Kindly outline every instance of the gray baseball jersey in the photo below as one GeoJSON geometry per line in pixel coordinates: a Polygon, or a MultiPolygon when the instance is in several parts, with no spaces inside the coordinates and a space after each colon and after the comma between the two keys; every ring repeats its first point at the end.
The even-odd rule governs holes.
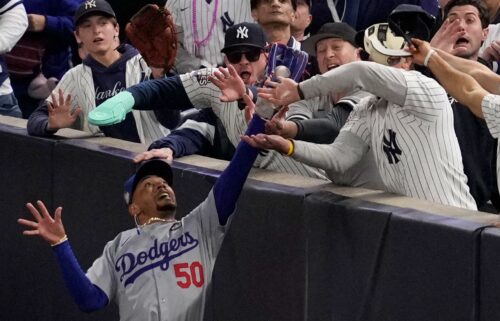
{"type": "Polygon", "coordinates": [[[382,98],[371,104],[353,111],[337,139],[352,141],[354,148],[339,150],[337,141],[330,145],[318,145],[302,143],[296,144],[296,157],[301,160],[314,154],[314,159],[309,159],[308,164],[325,168],[336,168],[341,171],[355,163],[371,148],[381,176],[387,191],[449,205],[471,209],[478,209],[469,191],[464,173],[461,154],[453,124],[453,113],[445,91],[436,81],[415,71],[407,71],[370,62],[355,62],[340,67],[301,83],[301,88],[306,98],[332,93],[340,93],[359,88],[382,98]]]}
{"type": "MultiPolygon", "coordinates": [[[[486,123],[491,134],[495,138],[500,138],[500,96],[498,95],[489,94],[485,96],[482,102],[482,109],[486,123]]],[[[497,162],[496,166],[497,172],[497,185],[500,191],[500,144],[498,144],[497,149],[497,162]]]]}
{"type": "Polygon", "coordinates": [[[222,0],[168,0],[165,7],[172,13],[175,23],[179,28],[178,32],[182,34],[180,39],[185,49],[190,56],[199,58],[201,60],[196,69],[201,65],[209,67],[214,67],[223,63],[223,54],[220,52],[224,45],[224,35],[227,28],[235,24],[243,22],[253,22],[254,20],[251,15],[250,5],[250,1],[222,0]]]}
{"type": "Polygon", "coordinates": [[[107,244],[101,257],[96,260],[86,273],[91,282],[104,291],[110,300],[115,300],[120,308],[120,320],[139,320],[143,321],[172,320],[203,320],[203,315],[208,285],[211,279],[214,262],[221,245],[225,231],[229,225],[220,226],[212,191],[206,200],[180,221],[172,223],[158,223],[142,227],[139,235],[136,229],[124,231],[107,244]]]}
{"type": "MultiPolygon", "coordinates": [[[[208,68],[184,74],[180,76],[182,83],[189,98],[193,105],[197,107],[207,107],[212,108],[217,117],[220,119],[226,130],[229,139],[235,147],[240,140],[240,136],[244,134],[247,127],[243,111],[238,108],[237,102],[222,103],[219,98],[221,94],[220,89],[208,81],[208,76],[212,74],[216,69],[210,69],[208,68]]],[[[327,179],[323,170],[311,167],[284,156],[274,151],[270,151],[264,155],[259,156],[254,164],[255,167],[263,168],[276,171],[316,178],[327,179]]]]}

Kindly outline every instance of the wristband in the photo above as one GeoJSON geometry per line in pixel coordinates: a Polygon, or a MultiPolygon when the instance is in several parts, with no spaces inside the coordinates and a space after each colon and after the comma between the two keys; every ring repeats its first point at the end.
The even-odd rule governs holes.
{"type": "Polygon", "coordinates": [[[294,151],[294,143],[292,139],[286,139],[290,142],[288,151],[286,155],[289,156],[293,155],[294,151]]]}
{"type": "Polygon", "coordinates": [[[66,234],[64,236],[55,243],[51,244],[51,247],[54,247],[63,243],[68,240],[68,238],[66,234]]]}
{"type": "Polygon", "coordinates": [[[428,63],[431,57],[436,51],[434,49],[430,49],[425,58],[423,63],[426,68],[428,65],[428,63]]]}
{"type": "Polygon", "coordinates": [[[300,100],[304,100],[305,99],[304,94],[301,89],[300,87],[300,83],[298,83],[297,86],[297,90],[300,100]]]}

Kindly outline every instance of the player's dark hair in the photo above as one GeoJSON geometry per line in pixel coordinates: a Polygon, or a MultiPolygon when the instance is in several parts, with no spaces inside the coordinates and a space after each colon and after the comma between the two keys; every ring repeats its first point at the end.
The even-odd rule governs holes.
{"type": "MultiPolygon", "coordinates": [[[[270,1],[268,0],[251,0],[251,10],[252,10],[256,9],[258,5],[259,5],[261,1],[270,1]]],[[[291,0],[291,2],[294,12],[297,8],[297,0],[291,0]]]]}
{"type": "Polygon", "coordinates": [[[479,13],[479,16],[481,23],[483,29],[489,26],[489,11],[484,1],[482,0],[452,0],[448,2],[444,8],[444,17],[448,17],[448,15],[452,8],[456,7],[457,6],[461,6],[470,5],[476,7],[479,13]]]}

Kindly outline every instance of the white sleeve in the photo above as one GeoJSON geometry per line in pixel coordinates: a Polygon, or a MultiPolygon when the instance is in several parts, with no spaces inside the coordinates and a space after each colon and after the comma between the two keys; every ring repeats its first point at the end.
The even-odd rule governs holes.
{"type": "Polygon", "coordinates": [[[374,62],[366,62],[354,62],[340,66],[321,75],[317,75],[305,81],[300,83],[300,87],[304,94],[305,98],[310,98],[318,96],[351,92],[358,89],[366,91],[375,95],[381,97],[398,105],[403,105],[405,101],[407,91],[406,80],[402,70],[397,68],[385,66],[374,62]]]}
{"type": "Polygon", "coordinates": [[[481,105],[485,120],[487,124],[489,130],[492,136],[496,138],[500,138],[500,96],[498,95],[489,94],[484,97],[481,105]]]}
{"type": "Polygon", "coordinates": [[[207,68],[180,75],[181,81],[189,99],[195,108],[201,108],[216,107],[221,104],[219,97],[221,94],[219,88],[212,84],[207,78],[217,69],[207,68]]]}
{"type": "MultiPolygon", "coordinates": [[[[6,12],[0,15],[0,54],[3,54],[12,50],[12,49],[22,36],[27,29],[28,25],[27,15],[23,4],[19,4],[14,7],[6,12]]],[[[0,8],[0,12],[4,11],[17,2],[17,0],[11,0],[4,6],[0,8]]]]}
{"type": "Polygon", "coordinates": [[[289,105],[289,109],[286,114],[286,118],[287,120],[296,119],[310,119],[314,118],[313,115],[313,108],[314,107],[310,106],[311,101],[318,103],[317,99],[312,100],[310,99],[304,99],[306,100],[301,100],[296,102],[289,105]]]}
{"type": "Polygon", "coordinates": [[[332,144],[318,144],[301,141],[294,141],[295,145],[295,151],[293,155],[293,158],[308,165],[326,170],[328,172],[343,173],[361,160],[364,155],[369,150],[369,146],[361,139],[348,131],[341,131],[338,136],[332,144]]]}

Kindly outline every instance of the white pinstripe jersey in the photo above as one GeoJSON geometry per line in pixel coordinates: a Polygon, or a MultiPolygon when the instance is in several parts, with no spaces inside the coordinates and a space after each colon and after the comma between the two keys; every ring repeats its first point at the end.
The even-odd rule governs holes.
{"type": "MultiPolygon", "coordinates": [[[[85,131],[95,135],[103,135],[99,128],[100,127],[89,124],[87,115],[91,111],[96,108],[95,101],[96,96],[91,67],[81,64],[67,71],[52,93],[58,98],[58,90],[62,89],[64,93],[72,95],[72,104],[71,108],[74,109],[78,106],[82,108],[82,112],[72,128],[85,131]]],[[[154,141],[165,136],[170,133],[169,129],[162,126],[157,119],[153,111],[142,111],[134,110],[133,114],[141,143],[150,144],[154,141]]],[[[150,69],[139,54],[126,61],[126,74],[125,79],[127,88],[140,82],[143,77],[149,78],[150,73],[150,69]]],[[[50,103],[53,99],[49,96],[47,100],[50,103]]]]}
{"type": "MultiPolygon", "coordinates": [[[[482,109],[486,123],[491,134],[495,138],[500,138],[500,96],[498,95],[489,94],[485,96],[482,102],[482,109]]],[[[497,162],[496,166],[497,174],[497,184],[500,191],[500,144],[498,144],[497,149],[497,162]]]]}
{"type": "Polygon", "coordinates": [[[140,228],[140,234],[134,229],[124,231],[106,245],[103,253],[87,271],[87,275],[92,282],[105,292],[109,299],[115,301],[119,308],[121,321],[161,321],[173,320],[180,321],[203,320],[203,315],[207,291],[211,278],[215,260],[223,240],[224,234],[230,222],[220,227],[213,192],[210,192],[206,200],[180,221],[173,223],[157,223],[140,228]]]}
{"type": "Polygon", "coordinates": [[[223,63],[223,55],[221,52],[225,42],[224,37],[226,29],[231,26],[243,22],[253,22],[254,20],[251,15],[250,0],[241,1],[237,0],[168,0],[165,6],[173,15],[174,21],[182,35],[183,39],[180,39],[189,54],[203,60],[202,65],[214,67],[223,63]],[[197,46],[194,41],[203,42],[197,46]]]}
{"type": "MultiPolygon", "coordinates": [[[[220,90],[208,80],[208,76],[218,69],[208,69],[208,68],[181,75],[180,77],[186,92],[192,104],[198,108],[212,108],[217,117],[220,119],[226,130],[228,137],[232,144],[236,147],[240,140],[240,136],[245,133],[247,126],[244,115],[244,111],[239,109],[237,102],[222,103],[219,98],[221,94],[220,90]]],[[[253,166],[277,171],[316,178],[327,179],[323,170],[316,169],[303,164],[274,151],[270,151],[264,156],[259,156],[253,166]]]]}
{"type": "MultiPolygon", "coordinates": [[[[370,92],[380,98],[372,104],[353,111],[341,132],[347,131],[360,138],[373,153],[381,176],[388,191],[444,204],[471,209],[478,209],[469,191],[464,173],[461,154],[453,124],[453,113],[445,91],[436,81],[415,71],[407,71],[370,62],[353,62],[312,78],[300,85],[306,98],[314,96],[344,92],[357,88],[370,92]]],[[[322,154],[315,154],[327,164],[331,164],[331,149],[326,144],[322,154]]]]}

